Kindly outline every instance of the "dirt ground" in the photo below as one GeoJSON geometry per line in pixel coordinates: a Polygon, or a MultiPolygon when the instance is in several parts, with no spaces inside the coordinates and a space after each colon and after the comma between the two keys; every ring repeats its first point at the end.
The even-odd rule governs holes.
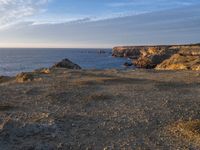
{"type": "Polygon", "coordinates": [[[47,73],[43,73],[33,74],[32,81],[22,82],[18,82],[13,78],[1,78],[0,87],[0,150],[57,150],[80,149],[89,150],[134,149],[138,150],[175,149],[185,149],[196,150],[200,149],[200,128],[198,123],[188,129],[183,122],[198,121],[200,118],[200,72],[190,71],[166,71],[144,70],[78,70],[54,69],[47,73]],[[190,133],[194,133],[194,138],[189,137],[190,133]],[[185,130],[188,130],[187,134],[183,134],[185,130]],[[180,123],[182,126],[175,126],[180,123]]]}

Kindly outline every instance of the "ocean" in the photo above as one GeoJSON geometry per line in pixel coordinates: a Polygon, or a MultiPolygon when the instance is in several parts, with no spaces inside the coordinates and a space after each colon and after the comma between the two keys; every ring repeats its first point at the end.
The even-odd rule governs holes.
{"type": "Polygon", "coordinates": [[[122,65],[129,60],[125,58],[116,58],[112,57],[112,50],[110,49],[102,50],[106,53],[100,53],[98,52],[102,49],[58,49],[54,48],[48,49],[44,49],[22,48],[24,49],[16,48],[1,48],[0,51],[0,75],[4,75],[11,76],[15,75],[20,72],[24,72],[31,71],[36,69],[45,67],[49,67],[65,58],[67,58],[79,65],[84,69],[113,69],[111,68],[120,69],[127,69],[122,65]]]}

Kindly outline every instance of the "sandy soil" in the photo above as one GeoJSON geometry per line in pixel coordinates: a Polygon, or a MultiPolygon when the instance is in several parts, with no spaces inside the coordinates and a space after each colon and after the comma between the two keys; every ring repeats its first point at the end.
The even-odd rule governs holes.
{"type": "MultiPolygon", "coordinates": [[[[19,83],[12,78],[6,78],[4,82],[2,77],[0,84],[0,150],[9,150],[14,149],[27,150],[82,149],[95,149],[99,150],[104,149],[150,149],[154,150],[159,149],[200,149],[200,139],[188,138],[186,134],[181,134],[182,129],[173,130],[178,122],[188,122],[200,119],[200,72],[188,71],[170,71],[136,70],[123,71],[115,70],[77,70],[55,69],[47,74],[37,74],[32,81],[19,83]]],[[[195,123],[195,135],[200,134],[200,130],[195,123]]]]}

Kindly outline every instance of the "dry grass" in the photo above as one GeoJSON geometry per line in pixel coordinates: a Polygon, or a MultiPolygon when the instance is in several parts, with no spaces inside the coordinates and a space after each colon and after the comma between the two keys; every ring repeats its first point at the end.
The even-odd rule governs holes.
{"type": "Polygon", "coordinates": [[[41,112],[39,113],[33,113],[29,118],[28,117],[26,121],[36,123],[34,122],[39,122],[37,123],[47,120],[53,121],[50,119],[49,118],[49,113],[41,112]]]}
{"type": "Polygon", "coordinates": [[[10,82],[0,85],[0,149],[29,149],[28,145],[35,149],[58,149],[57,146],[62,145],[61,149],[99,149],[110,148],[113,144],[113,149],[128,149],[127,146],[131,149],[170,149],[198,149],[200,146],[191,141],[199,142],[199,133],[200,121],[180,122],[174,124],[174,120],[180,118],[184,119],[191,118],[198,118],[199,116],[200,79],[196,72],[188,71],[174,72],[168,71],[138,70],[110,71],[81,70],[77,71],[64,69],[55,69],[49,74],[33,73],[33,82],[26,82],[23,84],[16,82],[10,82]],[[169,125],[170,132],[164,128],[169,125]],[[43,79],[37,82],[38,77],[43,79]],[[190,138],[190,141],[185,141],[190,138]]]}
{"type": "Polygon", "coordinates": [[[16,74],[15,80],[16,82],[21,83],[35,81],[41,81],[43,76],[43,78],[47,76],[44,75],[50,74],[47,72],[49,71],[44,69],[39,72],[35,71],[36,72],[23,72],[17,75],[16,74]]]}
{"type": "Polygon", "coordinates": [[[200,145],[200,120],[195,120],[191,121],[184,121],[178,122],[170,127],[169,128],[170,132],[174,134],[177,137],[182,138],[190,142],[194,142],[196,144],[200,145]]]}

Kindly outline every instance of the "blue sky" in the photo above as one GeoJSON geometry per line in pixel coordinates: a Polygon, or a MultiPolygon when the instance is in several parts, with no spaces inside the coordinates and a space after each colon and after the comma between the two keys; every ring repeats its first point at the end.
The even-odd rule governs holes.
{"type": "Polygon", "coordinates": [[[155,44],[167,44],[190,43],[200,42],[200,4],[199,0],[0,0],[0,47],[112,47],[118,45],[132,45],[155,44]]]}

